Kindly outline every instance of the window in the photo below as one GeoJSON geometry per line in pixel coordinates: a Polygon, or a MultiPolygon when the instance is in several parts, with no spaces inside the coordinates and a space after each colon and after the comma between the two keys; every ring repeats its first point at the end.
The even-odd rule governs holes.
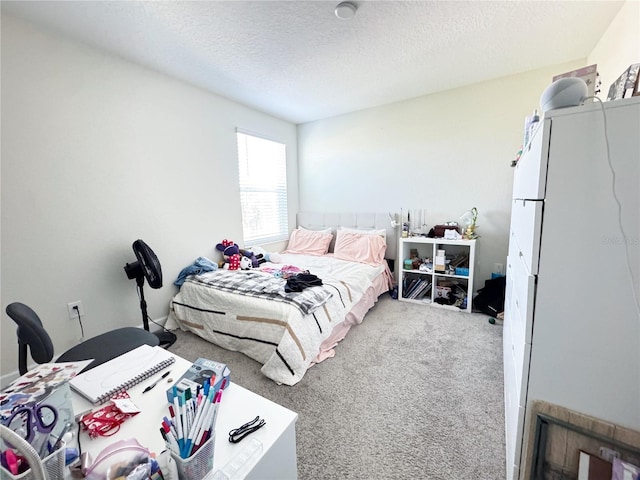
{"type": "Polygon", "coordinates": [[[240,196],[243,227],[243,239],[245,246],[249,246],[286,240],[288,236],[287,184],[286,179],[286,145],[237,130],[240,196]]]}

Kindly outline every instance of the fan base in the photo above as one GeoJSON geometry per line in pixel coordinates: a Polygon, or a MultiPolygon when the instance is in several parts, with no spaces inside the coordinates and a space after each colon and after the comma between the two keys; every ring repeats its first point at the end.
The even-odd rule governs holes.
{"type": "Polygon", "coordinates": [[[177,336],[173,333],[169,331],[163,331],[159,332],[153,332],[158,337],[159,343],[161,347],[166,349],[173,345],[177,339],[177,336]]]}

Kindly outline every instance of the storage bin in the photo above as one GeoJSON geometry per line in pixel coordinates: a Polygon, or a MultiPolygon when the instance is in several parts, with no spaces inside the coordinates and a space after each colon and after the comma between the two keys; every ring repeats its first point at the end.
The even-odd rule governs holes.
{"type": "Polygon", "coordinates": [[[215,441],[215,432],[191,457],[184,459],[172,452],[172,456],[176,463],[178,471],[179,480],[201,480],[213,469],[213,461],[215,441]]]}
{"type": "MultiPolygon", "coordinates": [[[[63,480],[65,476],[65,446],[63,441],[62,446],[42,460],[46,476],[48,480],[63,480]]],[[[18,475],[13,475],[3,467],[0,466],[0,478],[3,480],[34,480],[34,475],[31,469],[29,469],[18,475]]]]}
{"type": "Polygon", "coordinates": [[[455,274],[457,275],[464,276],[468,276],[469,274],[469,268],[463,267],[456,267],[455,270],[455,274]]]}

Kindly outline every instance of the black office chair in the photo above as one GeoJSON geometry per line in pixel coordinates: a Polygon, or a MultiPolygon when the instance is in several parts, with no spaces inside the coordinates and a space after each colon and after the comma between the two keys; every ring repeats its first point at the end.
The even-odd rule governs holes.
{"type": "MultiPolygon", "coordinates": [[[[96,359],[90,364],[83,371],[93,368],[144,344],[155,346],[159,345],[158,337],[149,331],[134,327],[123,327],[91,338],[75,346],[57,358],[56,362],[66,362],[96,359]]],[[[6,306],[6,314],[18,325],[17,332],[19,350],[18,355],[20,376],[27,372],[27,347],[29,347],[33,360],[39,364],[50,362],[53,358],[54,348],[50,337],[44,328],[38,315],[28,306],[17,301],[6,306]]]]}

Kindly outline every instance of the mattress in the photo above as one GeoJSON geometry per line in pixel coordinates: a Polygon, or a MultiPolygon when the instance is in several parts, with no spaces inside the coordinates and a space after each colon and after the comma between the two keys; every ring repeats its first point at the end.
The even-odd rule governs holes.
{"type": "MultiPolygon", "coordinates": [[[[308,271],[321,279],[324,284],[311,289],[322,289],[326,295],[315,307],[304,309],[296,303],[254,294],[240,293],[212,287],[207,280],[219,273],[215,271],[187,278],[177,295],[171,301],[169,318],[166,327],[189,331],[225,349],[241,352],[262,364],[262,374],[280,384],[293,385],[300,381],[310,366],[335,355],[335,347],[353,325],[360,323],[381,294],[390,290],[392,277],[386,263],[375,266],[333,258],[332,254],[321,256],[282,254],[280,264],[267,263],[261,266],[260,274],[270,278],[292,266],[308,271]]],[[[233,271],[234,276],[246,275],[246,271],[233,271]]],[[[255,280],[256,270],[251,271],[251,278],[255,280]]]]}

